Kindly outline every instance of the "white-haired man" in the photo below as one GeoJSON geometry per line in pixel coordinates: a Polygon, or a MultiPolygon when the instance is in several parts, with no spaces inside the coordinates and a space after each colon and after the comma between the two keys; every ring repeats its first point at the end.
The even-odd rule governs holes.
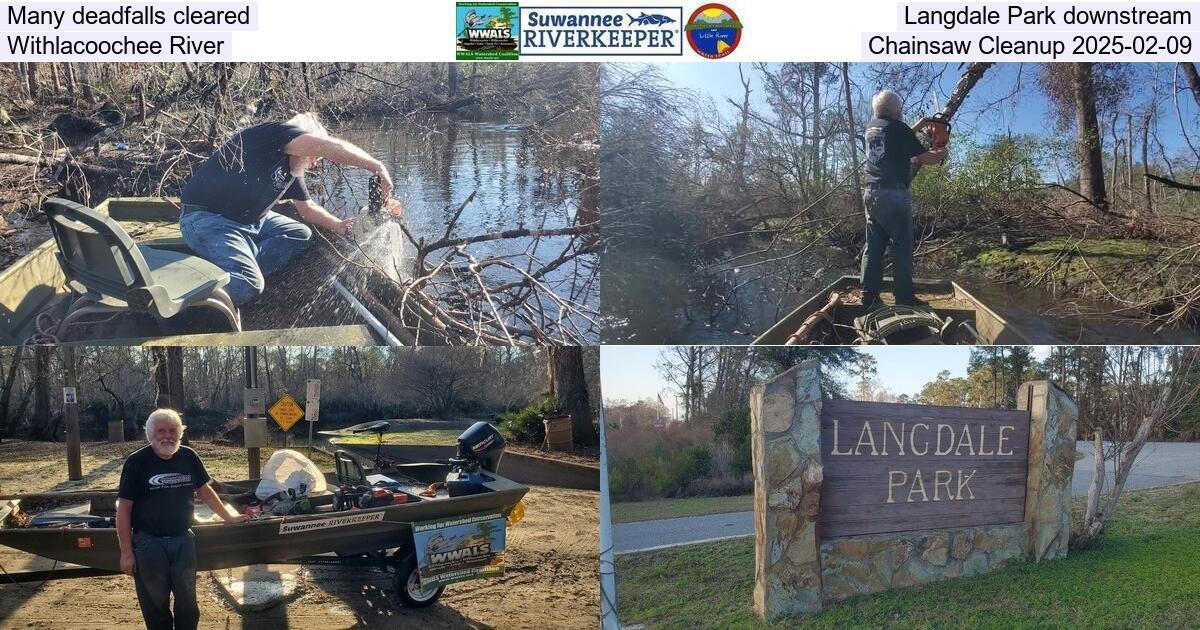
{"type": "Polygon", "coordinates": [[[226,522],[244,522],[250,517],[230,512],[209,484],[211,479],[196,452],[180,444],[184,428],[180,415],[171,409],[156,409],[147,419],[145,431],[149,444],[130,455],[124,463],[118,492],[117,527],[122,572],[134,576],[138,601],[146,626],[151,630],[194,629],[198,625],[199,611],[196,599],[196,559],[193,533],[190,528],[193,520],[193,495],[197,496],[226,522]],[[174,615],[169,604],[174,594],[174,615]]]}
{"type": "Polygon", "coordinates": [[[868,123],[864,134],[867,151],[863,196],[866,215],[866,243],[861,262],[861,281],[864,305],[869,311],[881,305],[880,296],[883,273],[883,257],[890,243],[894,261],[893,292],[897,305],[924,305],[916,298],[912,281],[912,250],[913,244],[911,198],[909,192],[912,162],[924,165],[942,163],[946,154],[946,148],[927,150],[910,127],[901,120],[902,111],[900,97],[893,91],[883,90],[872,98],[873,119],[868,123]]]}
{"type": "Polygon", "coordinates": [[[265,277],[279,269],[307,245],[312,233],[308,226],[271,210],[280,200],[290,200],[301,220],[336,233],[346,233],[353,227],[354,218],[339,219],[311,199],[303,178],[306,170],[313,168],[322,157],[338,164],[366,169],[379,177],[387,209],[397,215],[403,211],[398,201],[391,199],[393,184],[385,166],[354,144],[330,136],[315,114],[306,112],[284,122],[264,122],[240,130],[198,168],[183,189],[180,226],[185,242],[194,252],[231,274],[227,290],[235,305],[244,303],[260,295],[265,287],[265,277]]]}

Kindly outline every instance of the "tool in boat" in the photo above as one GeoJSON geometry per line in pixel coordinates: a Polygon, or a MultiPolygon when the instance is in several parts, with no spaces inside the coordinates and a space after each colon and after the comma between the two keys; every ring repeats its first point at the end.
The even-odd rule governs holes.
{"type": "Polygon", "coordinates": [[[788,338],[784,345],[802,345],[817,342],[812,339],[812,335],[817,326],[823,321],[830,325],[834,325],[833,313],[842,302],[843,294],[835,291],[829,294],[829,300],[827,304],[807,317],[798,329],[788,338]]]}
{"type": "Polygon", "coordinates": [[[951,327],[953,319],[949,317],[943,318],[930,310],[902,305],[883,307],[856,318],[853,323],[860,342],[868,344],[911,343],[917,340],[921,340],[926,343],[942,343],[944,335],[951,327]]]}

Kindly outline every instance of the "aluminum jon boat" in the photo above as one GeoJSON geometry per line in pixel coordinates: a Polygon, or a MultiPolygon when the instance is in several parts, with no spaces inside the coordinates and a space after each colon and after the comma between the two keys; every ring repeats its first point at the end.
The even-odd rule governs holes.
{"type": "MultiPolygon", "coordinates": [[[[380,565],[394,567],[401,584],[414,584],[415,568],[412,531],[413,523],[486,512],[500,512],[507,517],[529,489],[496,473],[504,447],[503,439],[489,424],[481,422],[459,436],[459,453],[447,463],[408,464],[390,469],[390,478],[405,496],[405,503],[377,507],[340,509],[333,494],[312,498],[314,513],[283,516],[266,516],[243,523],[203,523],[194,525],[198,571],[291,561],[320,554],[335,553],[346,558],[369,554],[381,559],[380,565]],[[431,481],[446,480],[433,496],[428,496],[431,481]],[[473,483],[456,485],[452,479],[470,477],[473,483]],[[487,449],[471,449],[485,439],[490,439],[487,449]]],[[[107,517],[83,515],[73,525],[3,527],[0,521],[0,544],[61,562],[120,572],[120,554],[116,531],[107,517]]],[[[358,459],[338,451],[338,482],[353,485],[378,481],[382,476],[364,474],[358,459]]],[[[253,496],[253,485],[246,488],[236,484],[220,484],[221,497],[235,506],[253,496]]],[[[424,600],[417,581],[401,599],[410,605],[429,605],[435,598],[424,600]]]]}
{"type": "Polygon", "coordinates": [[[957,283],[949,280],[914,279],[913,284],[918,298],[928,302],[929,307],[908,307],[892,305],[892,277],[884,277],[882,297],[887,306],[868,312],[862,307],[860,282],[856,276],[843,276],[805,302],[756,338],[751,345],[930,344],[1002,344],[1027,345],[1032,343],[1024,333],[957,283]]]}

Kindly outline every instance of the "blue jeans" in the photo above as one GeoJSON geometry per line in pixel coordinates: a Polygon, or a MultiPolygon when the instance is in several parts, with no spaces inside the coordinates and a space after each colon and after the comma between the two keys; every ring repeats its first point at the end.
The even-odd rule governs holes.
{"type": "Polygon", "coordinates": [[[133,533],[133,545],[136,562],[135,583],[139,605],[148,630],[181,630],[198,628],[199,612],[196,596],[196,562],[194,534],[189,530],[177,536],[160,537],[140,532],[133,533]],[[174,594],[174,616],[170,607],[170,598],[174,594]]]}
{"type": "Polygon", "coordinates": [[[197,254],[230,274],[230,282],[226,288],[234,304],[241,304],[260,296],[265,286],[265,277],[279,269],[306,246],[312,235],[310,227],[272,211],[255,224],[239,223],[217,214],[205,211],[193,210],[181,214],[180,226],[185,243],[197,254]]]}
{"type": "Polygon", "coordinates": [[[912,253],[913,243],[911,201],[909,190],[902,188],[867,188],[862,192],[866,213],[866,246],[862,257],[860,279],[863,292],[878,295],[881,289],[883,274],[883,257],[890,244],[894,263],[894,275],[893,294],[899,302],[912,301],[915,297],[912,281],[912,253]]]}

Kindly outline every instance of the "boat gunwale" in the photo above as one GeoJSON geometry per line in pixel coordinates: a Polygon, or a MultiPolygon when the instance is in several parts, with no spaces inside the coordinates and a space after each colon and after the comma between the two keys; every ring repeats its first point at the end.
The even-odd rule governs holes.
{"type": "MultiPolygon", "coordinates": [[[[830,293],[849,284],[860,285],[859,277],[847,274],[839,277],[809,299],[785,315],[753,340],[749,345],[756,346],[785,346],[785,341],[770,341],[783,335],[782,339],[786,340],[810,314],[826,304],[830,293]],[[793,327],[789,322],[797,322],[793,327]]],[[[969,301],[976,312],[980,311],[1000,324],[1001,329],[1017,336],[1020,340],[1017,344],[1033,344],[1026,335],[976,297],[961,286],[957,281],[947,279],[913,278],[913,286],[919,290],[950,292],[957,298],[969,301]]],[[[885,288],[891,285],[895,280],[890,275],[883,278],[885,288]]],[[[977,345],[991,345],[995,340],[981,340],[977,345]]]]}

